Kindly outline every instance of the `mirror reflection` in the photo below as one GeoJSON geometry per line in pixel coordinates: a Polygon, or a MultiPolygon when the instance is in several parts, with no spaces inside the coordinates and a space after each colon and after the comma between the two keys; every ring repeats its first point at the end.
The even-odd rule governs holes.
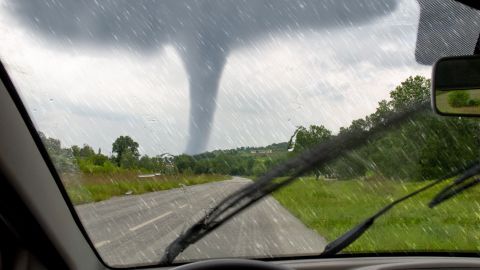
{"type": "Polygon", "coordinates": [[[437,111],[442,114],[453,115],[480,115],[480,57],[476,56],[464,56],[462,57],[450,57],[441,59],[436,65],[434,70],[433,79],[434,105],[437,111]]]}

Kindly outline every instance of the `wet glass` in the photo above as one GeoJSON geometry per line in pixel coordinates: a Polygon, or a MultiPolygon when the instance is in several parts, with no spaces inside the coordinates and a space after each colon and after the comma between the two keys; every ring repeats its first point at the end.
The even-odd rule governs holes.
{"type": "MultiPolygon", "coordinates": [[[[120,267],[158,263],[168,244],[226,196],[250,183],[280,163],[339,134],[381,126],[387,113],[400,111],[412,104],[430,99],[431,65],[441,56],[472,53],[478,35],[473,26],[478,14],[456,2],[432,1],[152,1],[82,1],[42,2],[31,0],[1,0],[0,5],[0,56],[36,127],[94,247],[108,265],[120,267]],[[423,35],[435,27],[445,30],[448,25],[461,39],[462,48],[443,44],[453,35],[439,36],[440,43],[432,45],[435,40],[423,35]],[[439,19],[424,10],[450,14],[439,19]]],[[[226,257],[264,258],[318,255],[325,245],[390,201],[478,158],[478,119],[442,117],[426,110],[407,123],[385,132],[331,163],[320,166],[291,185],[267,197],[184,251],[176,261],[188,261],[226,257]]],[[[479,248],[478,195],[473,189],[431,211],[426,205],[436,189],[400,206],[377,222],[373,228],[343,253],[420,252],[477,252],[479,248]]]]}

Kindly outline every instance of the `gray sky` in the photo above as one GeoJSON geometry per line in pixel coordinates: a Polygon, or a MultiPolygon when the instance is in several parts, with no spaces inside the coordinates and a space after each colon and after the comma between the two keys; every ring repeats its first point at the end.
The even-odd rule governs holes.
{"type": "MultiPolygon", "coordinates": [[[[430,77],[430,67],[417,64],[414,57],[419,11],[416,1],[402,0],[392,14],[364,24],[326,29],[314,29],[267,33],[243,46],[237,45],[229,52],[220,82],[217,103],[208,150],[264,145],[287,141],[298,125],[321,124],[334,131],[356,119],[373,112],[379,100],[387,98],[390,91],[408,76],[418,74],[430,77]]],[[[49,40],[16,20],[9,3],[3,0],[0,5],[0,56],[10,73],[38,128],[49,136],[59,138],[65,146],[86,143],[96,148],[101,147],[104,153],[109,153],[113,140],[120,135],[129,135],[140,144],[142,153],[152,155],[168,152],[175,154],[185,151],[188,135],[188,112],[189,104],[188,77],[176,46],[167,45],[163,50],[152,50],[148,53],[117,46],[73,45],[67,39],[61,42],[49,40]]]]}

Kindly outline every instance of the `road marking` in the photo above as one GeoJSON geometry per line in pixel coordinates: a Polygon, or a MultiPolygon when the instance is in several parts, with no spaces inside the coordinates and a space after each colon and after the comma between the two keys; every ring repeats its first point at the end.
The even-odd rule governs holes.
{"type": "Polygon", "coordinates": [[[135,231],[151,223],[169,215],[172,214],[172,211],[169,211],[157,217],[147,221],[129,229],[131,231],[135,231]]]}
{"type": "Polygon", "coordinates": [[[181,209],[187,206],[187,204],[184,204],[180,206],[177,208],[181,209]]]}
{"type": "Polygon", "coordinates": [[[94,244],[95,248],[99,248],[111,242],[108,240],[104,240],[106,241],[101,241],[97,243],[94,244]]]}

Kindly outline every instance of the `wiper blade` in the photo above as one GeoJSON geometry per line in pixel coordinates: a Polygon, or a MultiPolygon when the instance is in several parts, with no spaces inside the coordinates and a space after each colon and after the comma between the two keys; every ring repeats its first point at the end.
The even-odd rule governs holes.
{"type": "Polygon", "coordinates": [[[385,131],[387,129],[402,123],[416,113],[428,109],[430,105],[429,101],[411,106],[400,112],[396,112],[387,117],[383,123],[367,131],[356,132],[352,132],[340,135],[333,138],[327,142],[320,144],[296,156],[277,166],[251,184],[233,193],[229,196],[221,201],[213,208],[209,210],[205,216],[195,223],[185,231],[167,247],[159,263],[162,265],[169,265],[182,251],[202,238],[240,212],[264,197],[278,189],[289,184],[299,177],[310,171],[318,166],[335,159],[343,154],[356,148],[367,142],[372,136],[385,131]],[[288,178],[278,179],[277,178],[286,175],[290,175],[288,178]]]}
{"type": "Polygon", "coordinates": [[[463,173],[460,177],[456,179],[453,183],[446,187],[435,196],[429,204],[429,207],[432,208],[447,200],[480,183],[480,178],[475,178],[469,181],[468,180],[480,173],[480,163],[478,163],[471,167],[463,173]]]}
{"type": "MultiPolygon", "coordinates": [[[[390,203],[371,216],[366,219],[359,224],[348,231],[341,236],[331,242],[326,246],[324,251],[321,255],[327,256],[336,254],[347,247],[352,243],[358,239],[366,231],[373,225],[376,219],[384,214],[390,210],[396,205],[418,194],[427,190],[448,179],[464,172],[462,176],[455,181],[456,182],[464,178],[467,174],[467,179],[476,174],[480,171],[480,165],[475,162],[474,165],[470,166],[465,173],[463,169],[450,173],[450,174],[439,179],[402,197],[390,203]]],[[[445,197],[450,194],[445,193],[445,197]]],[[[474,184],[477,184],[480,180],[477,179],[478,182],[474,184]]]]}

